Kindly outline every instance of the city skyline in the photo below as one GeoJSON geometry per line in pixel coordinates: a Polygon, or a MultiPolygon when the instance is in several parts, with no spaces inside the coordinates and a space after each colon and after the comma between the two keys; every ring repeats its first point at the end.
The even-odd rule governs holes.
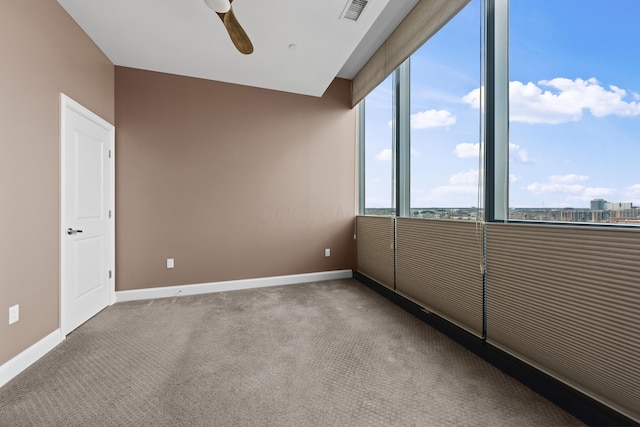
{"type": "MultiPolygon", "coordinates": [[[[590,201],[590,208],[576,208],[572,207],[556,208],[552,207],[542,208],[509,208],[509,220],[590,223],[625,225],[640,225],[640,207],[631,203],[609,202],[603,199],[595,199],[590,201]]],[[[415,218],[450,220],[463,220],[478,221],[484,218],[484,209],[475,207],[415,207],[410,210],[409,216],[415,218]]],[[[390,216],[396,216],[395,208],[369,208],[365,210],[365,215],[390,216]]]]}

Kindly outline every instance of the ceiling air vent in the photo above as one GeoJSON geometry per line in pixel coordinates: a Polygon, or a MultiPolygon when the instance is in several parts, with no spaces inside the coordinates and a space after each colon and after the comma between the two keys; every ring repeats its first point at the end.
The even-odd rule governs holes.
{"type": "Polygon", "coordinates": [[[349,0],[343,14],[343,18],[348,19],[353,21],[357,21],[368,2],[368,0],[349,0]]]}

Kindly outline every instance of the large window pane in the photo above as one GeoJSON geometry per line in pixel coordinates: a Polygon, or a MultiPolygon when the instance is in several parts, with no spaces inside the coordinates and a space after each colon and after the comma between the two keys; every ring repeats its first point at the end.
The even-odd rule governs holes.
{"type": "Polygon", "coordinates": [[[477,220],[481,213],[478,207],[482,200],[481,180],[482,172],[481,166],[479,89],[482,85],[481,42],[483,17],[480,11],[482,0],[474,0],[411,56],[411,104],[410,108],[411,170],[411,216],[430,218],[477,220]]]}
{"type": "Polygon", "coordinates": [[[610,0],[604,8],[583,0],[510,0],[510,188],[510,219],[640,224],[640,176],[638,165],[640,157],[640,65],[637,54],[640,38],[636,23],[640,12],[640,2],[636,0],[610,0]]]}
{"type": "Polygon", "coordinates": [[[395,215],[393,152],[392,123],[393,119],[393,101],[392,76],[389,77],[364,99],[365,113],[365,142],[364,146],[365,154],[365,215],[395,215]]]}

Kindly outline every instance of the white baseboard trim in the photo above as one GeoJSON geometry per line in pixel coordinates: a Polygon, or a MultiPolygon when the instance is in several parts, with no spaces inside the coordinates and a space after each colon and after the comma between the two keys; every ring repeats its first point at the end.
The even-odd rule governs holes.
{"type": "Polygon", "coordinates": [[[202,294],[237,290],[276,286],[306,283],[339,279],[352,278],[353,274],[352,270],[339,270],[333,271],[260,278],[185,285],[172,286],[124,291],[116,291],[116,302],[120,302],[171,297],[202,294]]]}
{"type": "Polygon", "coordinates": [[[28,348],[7,362],[0,366],[0,388],[47,353],[63,341],[64,339],[59,328],[56,330],[28,348]]]}

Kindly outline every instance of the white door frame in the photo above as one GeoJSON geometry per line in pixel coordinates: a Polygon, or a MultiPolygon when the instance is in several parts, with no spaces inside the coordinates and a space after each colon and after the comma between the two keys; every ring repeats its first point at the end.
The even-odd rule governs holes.
{"type": "Polygon", "coordinates": [[[115,287],[115,127],[111,124],[61,92],[60,94],[60,196],[60,227],[59,231],[60,247],[60,311],[59,318],[61,335],[63,339],[69,333],[68,326],[64,324],[64,314],[66,309],[63,296],[65,295],[68,272],[66,270],[66,255],[64,249],[64,241],[66,234],[64,220],[66,216],[66,180],[65,171],[67,167],[66,162],[66,125],[65,127],[67,110],[71,110],[98,125],[109,132],[109,148],[110,152],[109,165],[110,171],[109,184],[111,221],[109,221],[108,237],[110,241],[110,248],[108,269],[111,273],[109,278],[110,296],[109,306],[116,302],[115,287]]]}

